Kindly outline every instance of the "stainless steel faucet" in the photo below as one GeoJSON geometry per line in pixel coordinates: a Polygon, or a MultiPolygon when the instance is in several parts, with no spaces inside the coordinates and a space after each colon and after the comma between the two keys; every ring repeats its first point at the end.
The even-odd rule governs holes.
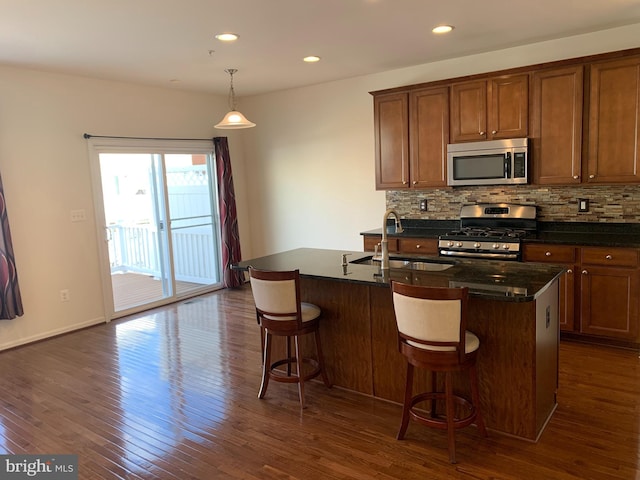
{"type": "Polygon", "coordinates": [[[396,211],[392,209],[388,209],[385,213],[383,217],[382,235],[381,248],[382,251],[381,270],[389,270],[389,253],[388,249],[387,228],[387,220],[392,214],[395,218],[395,233],[402,233],[403,231],[401,224],[400,217],[396,211]]]}

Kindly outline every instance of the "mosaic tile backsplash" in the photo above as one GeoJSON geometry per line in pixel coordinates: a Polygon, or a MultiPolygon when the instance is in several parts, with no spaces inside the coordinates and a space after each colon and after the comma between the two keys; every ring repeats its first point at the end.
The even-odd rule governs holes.
{"type": "Polygon", "coordinates": [[[484,203],[508,203],[534,205],[538,205],[538,220],[550,222],[600,222],[623,223],[640,223],[640,185],[604,186],[522,186],[458,187],[445,189],[406,190],[386,191],[386,207],[395,209],[402,218],[433,220],[455,220],[459,218],[460,209],[463,204],[484,203]],[[589,199],[589,212],[578,212],[578,199],[589,199]],[[427,212],[419,211],[419,204],[422,199],[427,199],[427,212]]]}

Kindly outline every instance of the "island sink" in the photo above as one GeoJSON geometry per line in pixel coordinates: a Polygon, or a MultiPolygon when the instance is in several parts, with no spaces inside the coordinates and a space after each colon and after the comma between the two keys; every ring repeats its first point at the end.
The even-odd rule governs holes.
{"type": "MultiPolygon", "coordinates": [[[[391,257],[389,260],[389,268],[394,269],[405,269],[427,271],[444,271],[454,266],[454,264],[450,263],[432,261],[412,259],[397,257],[391,257]]],[[[376,265],[381,263],[377,260],[373,260],[373,256],[365,256],[365,257],[349,262],[354,264],[369,265],[376,265]]]]}

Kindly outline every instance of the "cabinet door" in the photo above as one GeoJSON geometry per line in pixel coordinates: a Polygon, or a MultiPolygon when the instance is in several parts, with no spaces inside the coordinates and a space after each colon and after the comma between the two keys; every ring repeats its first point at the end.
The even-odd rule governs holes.
{"type": "Polygon", "coordinates": [[[410,172],[411,186],[415,188],[432,187],[442,187],[447,185],[446,172],[446,151],[449,140],[449,100],[448,87],[419,90],[410,93],[410,120],[409,127],[410,149],[410,172]]]}
{"type": "Polygon", "coordinates": [[[533,182],[537,184],[575,184],[581,182],[581,165],[583,102],[583,66],[574,66],[565,68],[536,72],[533,76],[533,85],[531,123],[531,134],[533,153],[533,182]]]}
{"type": "Polygon", "coordinates": [[[376,178],[376,189],[397,189],[409,187],[409,156],[408,99],[408,93],[381,94],[374,97],[375,158],[376,178]]]}
{"type": "Polygon", "coordinates": [[[580,333],[637,341],[638,331],[638,292],[639,278],[638,271],[634,269],[588,266],[583,265],[580,278],[581,316],[580,333]]]}
{"type": "Polygon", "coordinates": [[[575,277],[576,267],[574,264],[576,257],[576,250],[575,246],[563,245],[525,244],[523,247],[523,260],[526,262],[535,262],[564,264],[567,269],[566,273],[560,277],[559,288],[559,325],[561,330],[566,331],[574,331],[575,307],[575,277]]]}
{"type": "Polygon", "coordinates": [[[528,75],[513,75],[493,78],[488,82],[488,130],[487,139],[500,139],[524,137],[528,136],[528,106],[529,102],[528,91],[528,75]]]}
{"type": "Polygon", "coordinates": [[[640,181],[640,172],[638,172],[638,151],[640,143],[640,129],[639,125],[640,113],[640,55],[620,60],[598,63],[591,65],[590,80],[589,149],[587,171],[587,183],[636,183],[640,181]]]}
{"type": "Polygon", "coordinates": [[[481,81],[469,82],[454,84],[451,87],[451,142],[454,143],[460,142],[486,140],[487,110],[487,82],[483,80],[481,81]]]}

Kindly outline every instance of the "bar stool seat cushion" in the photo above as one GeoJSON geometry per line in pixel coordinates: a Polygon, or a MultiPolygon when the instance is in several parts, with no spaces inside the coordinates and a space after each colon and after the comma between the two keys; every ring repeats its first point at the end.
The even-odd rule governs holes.
{"type": "MultiPolygon", "coordinates": [[[[480,343],[479,338],[473,333],[469,331],[465,331],[465,353],[470,353],[475,351],[479,349],[480,343]]],[[[455,347],[426,345],[411,341],[406,342],[411,345],[425,350],[438,351],[455,351],[455,347]]]]}

